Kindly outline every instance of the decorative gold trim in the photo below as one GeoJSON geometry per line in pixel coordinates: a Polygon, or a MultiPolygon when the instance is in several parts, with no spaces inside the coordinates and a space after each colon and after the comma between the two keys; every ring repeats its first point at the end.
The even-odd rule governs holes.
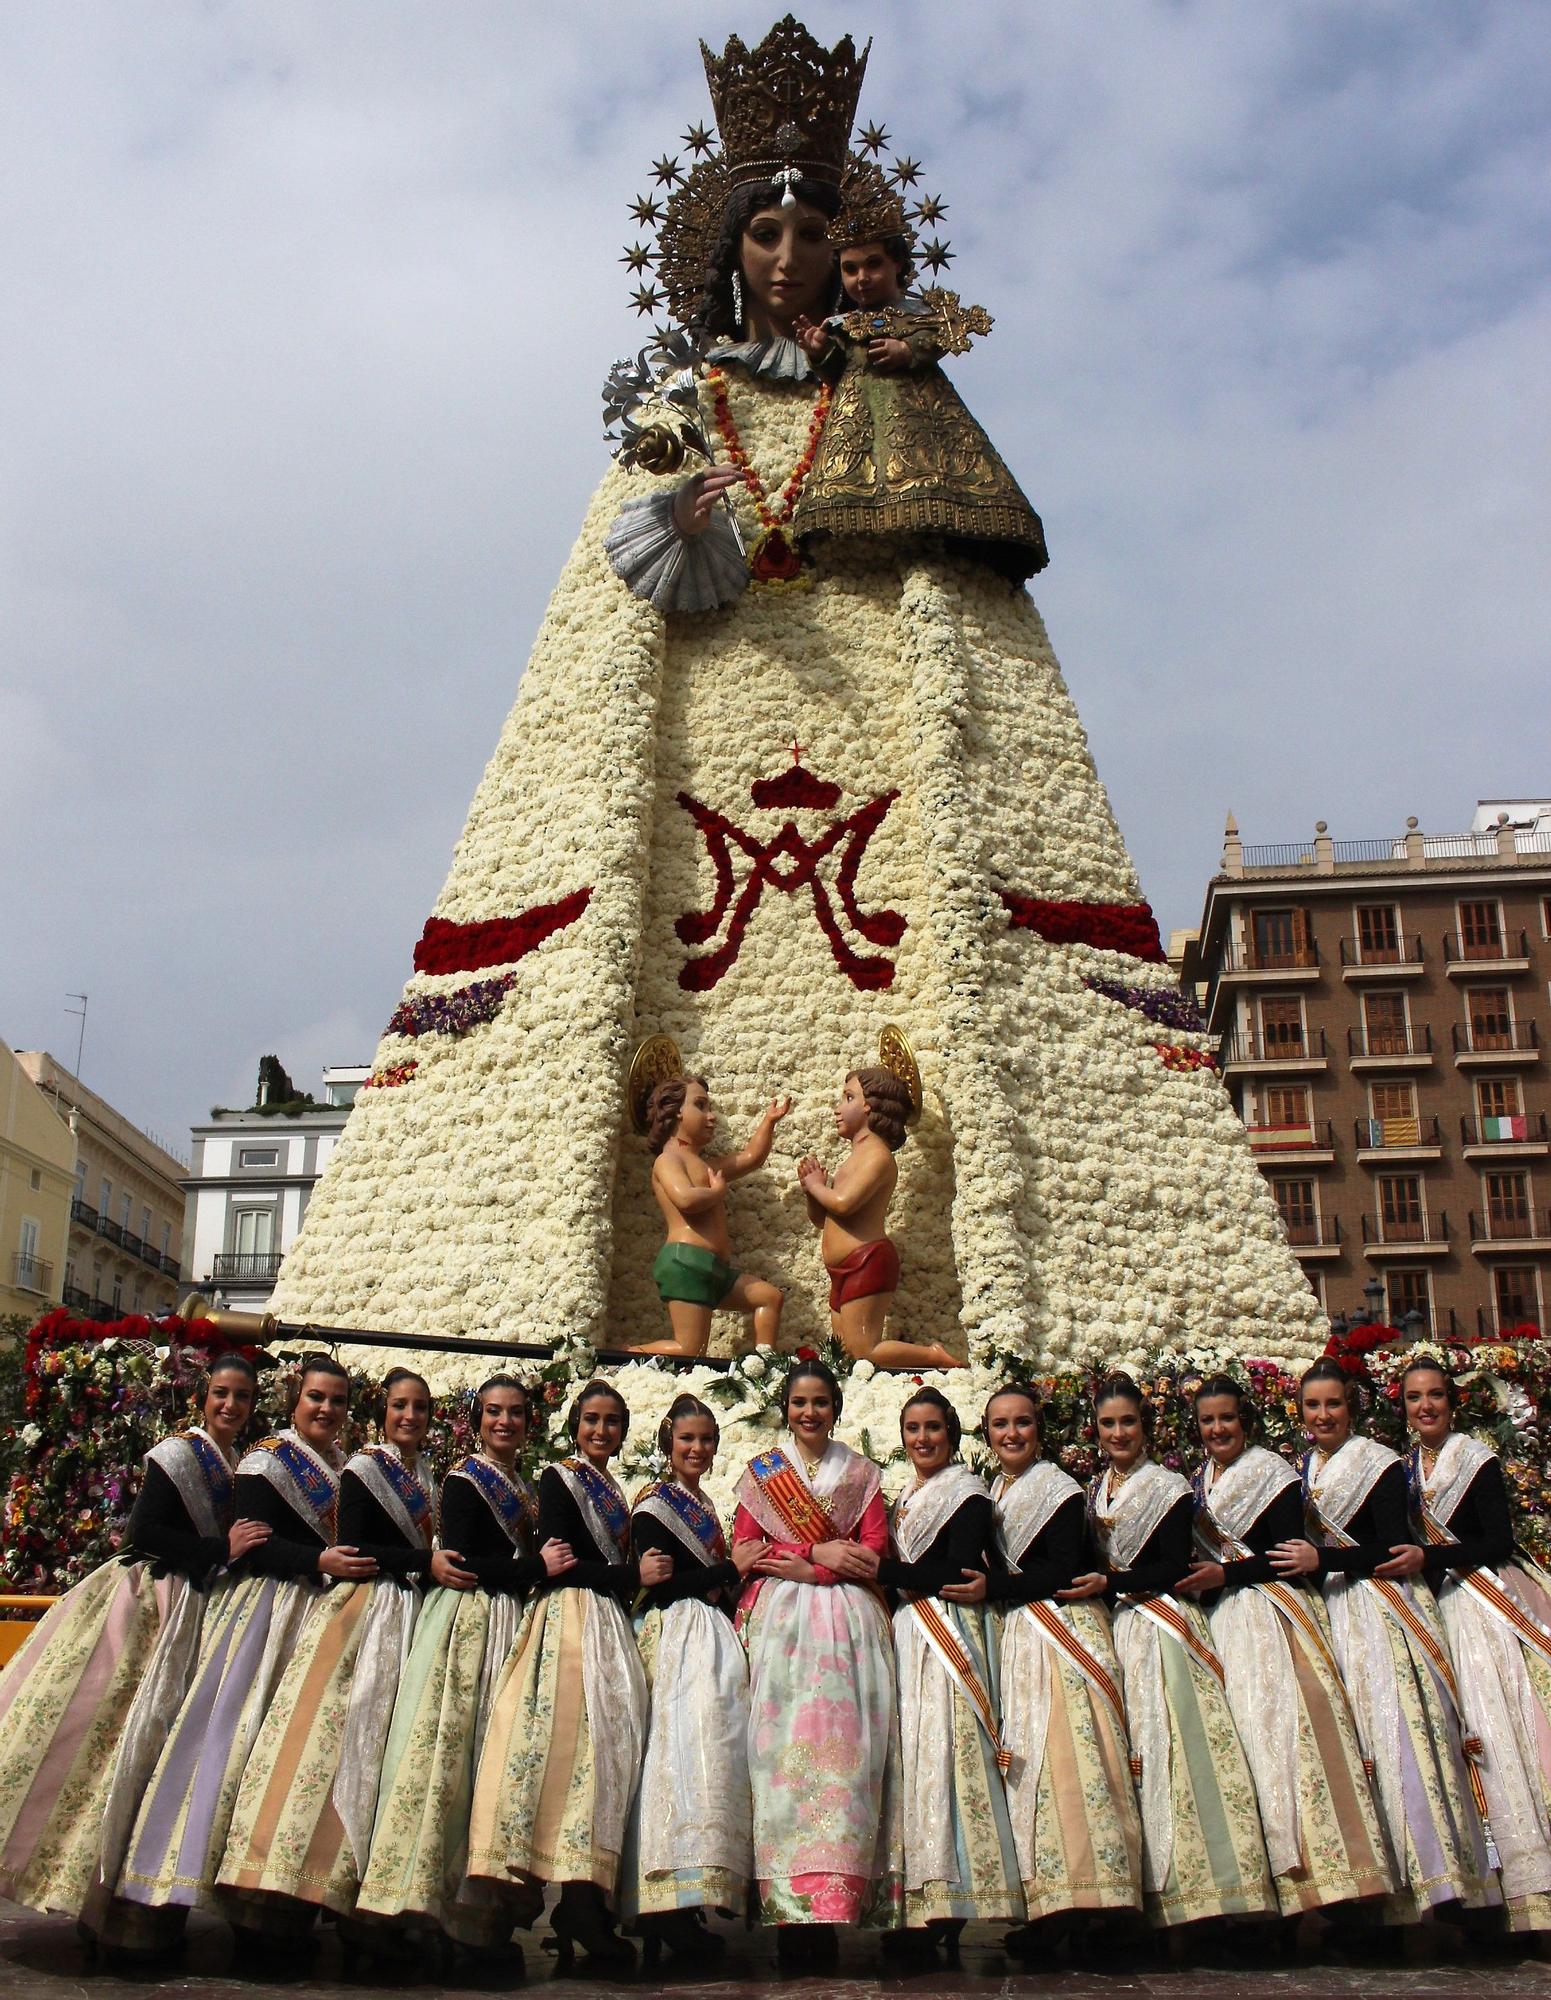
{"type": "Polygon", "coordinates": [[[878,1047],[879,1064],[904,1083],[909,1091],[913,1108],[909,1122],[913,1123],[921,1116],[923,1093],[920,1071],[912,1045],[903,1030],[894,1024],[888,1024],[881,1030],[878,1047]]]}
{"type": "Polygon", "coordinates": [[[634,1051],[628,1074],[627,1093],[634,1130],[644,1134],[647,1129],[645,1113],[652,1089],[659,1083],[682,1075],[684,1071],[682,1056],[675,1041],[665,1034],[654,1034],[643,1040],[634,1051]]]}

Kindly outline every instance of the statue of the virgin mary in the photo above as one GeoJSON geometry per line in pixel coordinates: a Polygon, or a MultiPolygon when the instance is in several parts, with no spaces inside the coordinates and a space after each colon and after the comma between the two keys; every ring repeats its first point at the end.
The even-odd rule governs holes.
{"type": "Polygon", "coordinates": [[[645,369],[615,371],[616,457],[596,490],[364,1089],[282,1273],[273,1308],[287,1318],[485,1338],[636,1343],[662,1323],[650,1273],[661,1232],[628,1082],[633,1051],[667,1037],[686,1073],[707,1078],[728,1125],[749,1128],[775,1092],[795,1099],[766,1168],[727,1195],[737,1255],[784,1289],[783,1345],[828,1331],[827,1286],[795,1166],[809,1152],[834,1154],[830,1105],[888,1028],[913,1053],[920,1100],[890,1219],[903,1261],[890,1332],[1048,1371],[1182,1347],[1292,1360],[1318,1347],[1327,1331],[1219,1079],[1198,1016],[1177,989],[1026,581],[1045,561],[1040,521],[942,370],[967,316],[950,292],[911,292],[900,304],[938,329],[919,365],[850,406],[797,336],[853,311],[839,291],[839,252],[884,241],[906,279],[915,260],[940,269],[942,245],[916,238],[942,211],[875,123],[852,135],[866,60],[848,38],[827,51],[789,17],[752,50],[735,38],[705,62],[720,138],[694,127],[688,168],[666,159],[632,213],[657,243],[629,249],[645,310],[673,315],[645,369]]]}

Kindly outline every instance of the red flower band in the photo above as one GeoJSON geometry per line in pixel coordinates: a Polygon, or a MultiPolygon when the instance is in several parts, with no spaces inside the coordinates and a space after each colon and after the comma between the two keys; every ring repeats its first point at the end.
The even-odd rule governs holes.
{"type": "Polygon", "coordinates": [[[1000,890],[1001,899],[1008,911],[1010,928],[1029,929],[1052,944],[1079,943],[1127,954],[1153,964],[1167,961],[1152,908],[1145,902],[1133,905],[1038,899],[1007,890],[1000,890]]]}

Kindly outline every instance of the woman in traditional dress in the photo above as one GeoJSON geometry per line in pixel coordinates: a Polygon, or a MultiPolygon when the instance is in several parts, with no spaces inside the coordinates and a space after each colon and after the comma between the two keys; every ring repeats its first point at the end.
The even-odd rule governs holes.
{"type": "Polygon", "coordinates": [[[214,1363],[198,1401],[198,1422],[153,1446],[119,1554],[76,1585],[53,1607],[0,1678],[0,1894],[35,1908],[86,1917],[94,1931],[103,1929],[104,1878],[114,1881],[134,1808],[195,1665],[208,1588],[215,1577],[265,1538],[258,1522],[233,1520],[235,1445],[252,1413],[256,1378],[251,1362],[231,1354],[214,1363]]]}
{"type": "Polygon", "coordinates": [[[1415,1922],[1431,1908],[1456,1900],[1473,1907],[1498,1902],[1462,1746],[1457,1691],[1435,1599],[1423,1579],[1424,1556],[1409,1524],[1404,1467],[1395,1452],[1353,1430],[1351,1385],[1336,1361],[1322,1358],[1305,1373],[1300,1384],[1301,1411],[1312,1444],[1301,1466],[1306,1520],[1319,1539],[1293,1535],[1271,1549],[1272,1564],[1279,1577],[1318,1576],[1322,1582],[1338,1661],[1351,1702],[1364,1758],[1371,1767],[1395,1885],[1384,1912],[1391,1923],[1415,1922]]]}
{"type": "Polygon", "coordinates": [[[467,1574],[447,1552],[435,1549],[436,1485],[424,1447],[431,1416],[431,1393],[423,1376],[397,1367],[385,1377],[378,1420],[383,1440],[354,1453],[341,1471],[338,1529],[344,1542],[375,1564],[375,1575],[330,1588],[297,1642],[245,1767],[217,1880],[223,1905],[234,1918],[280,1936],[309,1930],[320,1907],[347,1916],[352,1910],[369,1851],[385,1742],[399,1677],[410,1643],[423,1578],[458,1585],[467,1574]]]}
{"type": "Polygon", "coordinates": [[[1004,1566],[991,1571],[988,1596],[998,1609],[999,1703],[1003,1744],[1011,1756],[1006,1788],[1029,1924],[1006,1941],[1020,1953],[1046,1944],[1070,1912],[1141,1909],[1141,1830],[1121,1688],[1121,1672],[1103,1594],[1108,1579],[1090,1565],[1082,1488],[1054,1462],[1041,1456],[1038,1392],[1027,1383],[1007,1383],[986,1404],[981,1431],[1001,1467],[993,1492],[997,1541],[1004,1566]]]}
{"type": "Polygon", "coordinates": [[[1202,1382],[1193,1406],[1206,1460],[1195,1476],[1197,1563],[1175,1588],[1193,1599],[1215,1594],[1208,1616],[1214,1649],[1223,1664],[1227,1694],[1252,1773],[1277,1896],[1284,1916],[1389,1893],[1393,1885],[1383,1835],[1321,1598],[1297,1578],[1279,1579],[1270,1562],[1270,1549],[1302,1532],[1302,1492],[1297,1474],[1285,1460],[1252,1441],[1259,1417],[1245,1390],[1230,1377],[1219,1375],[1202,1382]]]}
{"type": "Polygon", "coordinates": [[[357,1918],[397,1919],[411,1929],[434,1927],[455,1942],[479,1953],[517,1953],[510,1936],[516,1922],[531,1920],[533,1901],[513,1883],[468,1885],[466,1871],[472,1785],[498,1679],[515,1642],[525,1600],[543,1579],[565,1574],[576,1562],[570,1546],[558,1539],[537,1545],[538,1502],[518,1466],[532,1427],[532,1402],[527,1387],[510,1375],[493,1375],[472,1397],[478,1449],[452,1467],[442,1485],[439,1538],[445,1552],[474,1582],[445,1584],[431,1590],[418,1619],[388,1733],[370,1856],[356,1904],[357,1918]]]}
{"type": "Polygon", "coordinates": [[[337,1516],[341,1457],[336,1441],[348,1413],[349,1377],[330,1356],[313,1355],[303,1361],[290,1426],[248,1451],[237,1467],[235,1506],[239,1518],[256,1520],[271,1530],[245,1557],[246,1572],[207,1619],[196,1671],[141,1803],[118,1886],[120,1896],[139,1905],[181,1910],[210,1900],[248,1755],[302,1628],[329,1579],[349,1581],[376,1574],[376,1562],[337,1541],[337,1516]]]}
{"type": "Polygon", "coordinates": [[[994,1540],[993,1508],[984,1483],[956,1458],[962,1435],[957,1411],[939,1389],[923,1387],[901,1407],[901,1437],[914,1477],[891,1510],[891,1552],[881,1561],[864,1546],[843,1549],[842,1575],[876,1578],[902,1597],[893,1619],[898,1691],[904,1930],[884,1935],[884,1949],[906,1953],[944,1944],[953,1952],[965,1921],[1012,1921],[1024,1915],[1019,1866],[1002,1778],[1006,1762],[999,1730],[983,1615],[989,1549],[994,1540]]]}
{"type": "Polygon", "coordinates": [[[706,1910],[741,1911],[752,1872],[751,1811],[748,1764],[748,1670],[731,1618],[743,1576],[759,1555],[758,1543],[744,1542],[730,1558],[721,1522],[700,1485],[713,1463],[720,1432],[714,1413],[700,1398],[681,1393],[658,1428],[658,1449],[668,1463],[668,1477],[647,1484],[632,1506],[632,1545],[637,1559],[657,1551],[673,1564],[668,1580],[651,1589],[636,1633],[650,1687],[650,1719],[643,1766],[620,1881],[621,1910],[645,1939],[647,1960],[655,1961],[661,1947],[690,1958],[717,1956],[725,1941],[703,1925],[706,1910]]]}
{"type": "Polygon", "coordinates": [[[1099,1446],[1108,1463],[1089,1488],[1089,1516],[1106,1569],[1133,1756],[1139,1764],[1145,1910],[1158,1926],[1272,1913],[1277,1909],[1250,1773],[1228,1703],[1223,1669],[1200,1608],[1172,1594],[1190,1567],[1195,1495],[1188,1481],[1148,1458],[1145,1399],[1131,1377],[1115,1373],[1099,1385],[1094,1403],[1099,1446]]]}
{"type": "Polygon", "coordinates": [[[561,1887],[551,1920],[562,1970],[570,1966],[578,1943],[595,1963],[632,1964],[635,1950],[614,1930],[611,1913],[628,1815],[639,1776],[646,1735],[649,1692],[626,1608],[640,1588],[665,1583],[673,1565],[655,1550],[631,1559],[629,1505],[608,1466],[628,1435],[629,1412],[620,1393],[607,1383],[594,1380],[575,1397],[566,1418],[574,1454],[544,1470],[539,1483],[539,1539],[564,1542],[576,1555],[575,1564],[550,1581],[530,1613],[499,1682],[475,1779],[470,1826],[468,1870],[471,1880],[561,1887]]]}
{"type": "Polygon", "coordinates": [[[881,1558],[888,1550],[888,1521],[877,1466],[831,1437],[843,1405],[839,1384],[824,1363],[804,1360],[789,1374],[782,1393],[783,1442],[753,1459],[739,1482],[734,1542],[761,1545],[739,1607],[750,1669],[749,1762],[753,1804],[754,1870],[763,1918],[780,1926],[778,1949],[783,1962],[833,1964],[839,1949],[834,1924],[897,1923],[901,1856],[890,1765],[897,1733],[894,1655],[889,1620],[876,1584],[844,1576],[848,1548],[859,1545],[881,1558]]]}
{"type": "Polygon", "coordinates": [[[1419,1356],[1400,1377],[1404,1412],[1416,1441],[1406,1461],[1413,1511],[1426,1542],[1423,1573],[1435,1592],[1448,1639],[1466,1727],[1482,1744],[1478,1765],[1511,1930],[1551,1932],[1551,1576],[1515,1545],[1501,1461],[1488,1444],[1454,1429],[1456,1386],[1440,1360],[1419,1356]]]}

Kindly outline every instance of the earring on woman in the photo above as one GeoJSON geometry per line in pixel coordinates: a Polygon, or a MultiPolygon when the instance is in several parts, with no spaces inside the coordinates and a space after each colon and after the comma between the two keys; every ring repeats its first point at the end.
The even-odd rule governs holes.
{"type": "Polygon", "coordinates": [[[733,311],[733,330],[735,334],[741,334],[743,327],[743,290],[740,271],[734,269],[731,278],[731,284],[733,311]]]}

